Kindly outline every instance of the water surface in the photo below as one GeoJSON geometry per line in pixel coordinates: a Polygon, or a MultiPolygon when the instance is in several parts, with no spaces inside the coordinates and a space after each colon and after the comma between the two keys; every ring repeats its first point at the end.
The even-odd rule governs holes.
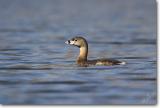
{"type": "Polygon", "coordinates": [[[0,103],[5,105],[14,104],[50,104],[48,105],[57,104],[136,104],[156,104],[156,83],[157,79],[156,72],[156,4],[155,0],[84,0],[86,1],[78,0],[16,0],[12,1],[6,0],[1,0],[0,3],[0,70],[0,103]],[[79,67],[74,63],[79,50],[75,47],[69,46],[63,42],[76,35],[83,35],[88,40],[89,46],[89,59],[104,58],[112,58],[127,62],[127,65],[109,66],[101,66],[79,67]]]}

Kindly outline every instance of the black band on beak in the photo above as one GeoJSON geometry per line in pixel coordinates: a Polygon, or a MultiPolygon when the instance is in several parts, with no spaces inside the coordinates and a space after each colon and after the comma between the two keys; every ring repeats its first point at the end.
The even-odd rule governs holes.
{"type": "Polygon", "coordinates": [[[70,44],[70,40],[68,40],[69,45],[70,44]]]}
{"type": "Polygon", "coordinates": [[[69,40],[64,43],[69,44],[70,44],[70,40],[69,40]]]}

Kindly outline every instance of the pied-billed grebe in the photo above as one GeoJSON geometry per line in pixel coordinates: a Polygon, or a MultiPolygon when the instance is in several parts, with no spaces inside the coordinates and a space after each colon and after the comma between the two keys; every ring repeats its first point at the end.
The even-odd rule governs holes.
{"type": "Polygon", "coordinates": [[[79,66],[83,66],[96,65],[104,65],[108,66],[115,65],[125,64],[125,62],[117,61],[119,60],[107,59],[103,59],[91,60],[87,60],[88,50],[88,44],[85,38],[81,37],[75,37],[65,42],[67,44],[73,45],[78,47],[80,50],[79,57],[78,55],[77,61],[76,61],[79,66]]]}

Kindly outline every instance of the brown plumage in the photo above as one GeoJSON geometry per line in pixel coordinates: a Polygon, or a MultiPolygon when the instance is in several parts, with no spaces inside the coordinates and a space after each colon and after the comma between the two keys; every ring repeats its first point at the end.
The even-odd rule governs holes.
{"type": "Polygon", "coordinates": [[[117,61],[119,60],[107,59],[103,59],[91,60],[87,60],[88,52],[88,44],[85,38],[81,37],[75,37],[65,42],[67,44],[73,45],[78,47],[80,50],[79,57],[78,55],[77,61],[76,61],[79,66],[83,66],[98,65],[104,65],[108,66],[115,65],[125,64],[125,62],[117,61]]]}

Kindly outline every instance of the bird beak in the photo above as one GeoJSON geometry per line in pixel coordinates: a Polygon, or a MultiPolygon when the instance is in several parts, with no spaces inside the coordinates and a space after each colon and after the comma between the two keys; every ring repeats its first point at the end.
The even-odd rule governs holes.
{"type": "Polygon", "coordinates": [[[69,41],[64,42],[67,44],[69,44],[69,41]]]}

